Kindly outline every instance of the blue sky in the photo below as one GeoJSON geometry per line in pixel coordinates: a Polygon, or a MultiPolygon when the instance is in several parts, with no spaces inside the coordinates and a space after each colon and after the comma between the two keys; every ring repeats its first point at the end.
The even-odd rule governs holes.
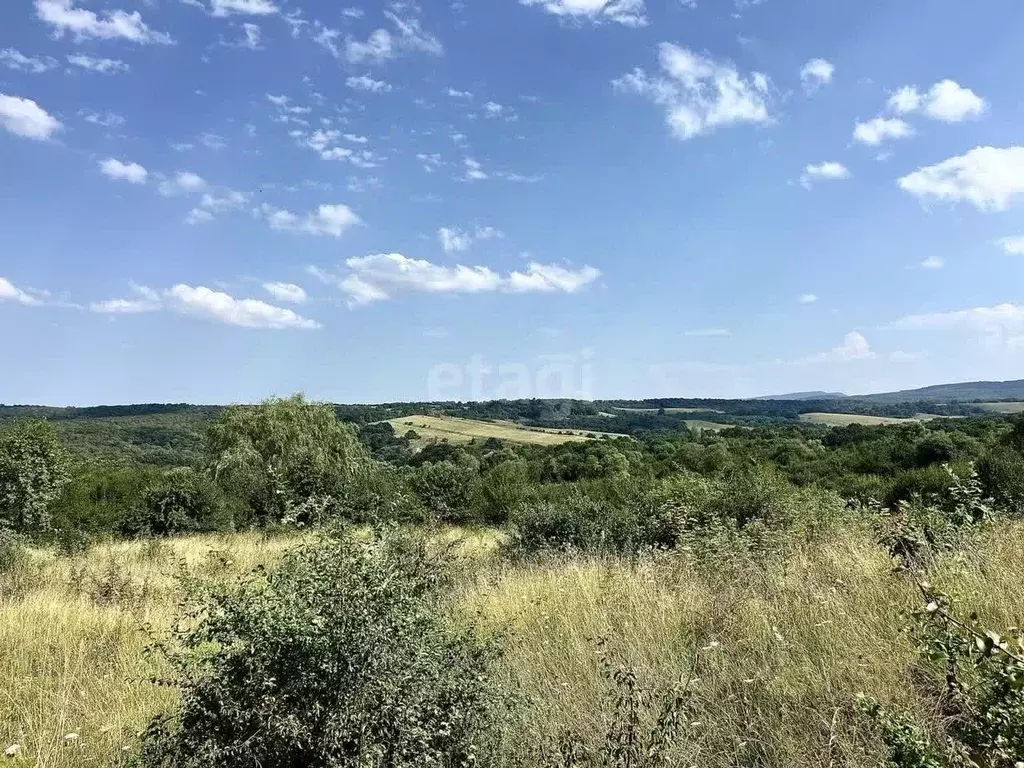
{"type": "Polygon", "coordinates": [[[958,380],[1024,377],[1024,89],[1019,76],[1024,7],[1018,0],[916,4],[805,0],[503,0],[349,5],[307,0],[12,0],[0,8],[0,402],[68,404],[169,401],[236,402],[302,390],[312,397],[346,402],[558,394],[598,397],[739,396],[808,389],[869,392],[958,380]],[[552,365],[570,382],[551,392],[552,365]]]}

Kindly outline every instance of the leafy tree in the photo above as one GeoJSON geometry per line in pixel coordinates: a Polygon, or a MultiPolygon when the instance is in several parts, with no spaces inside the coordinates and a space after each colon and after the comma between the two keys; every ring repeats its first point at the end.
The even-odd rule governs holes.
{"type": "Polygon", "coordinates": [[[424,505],[429,515],[438,521],[453,522],[464,522],[469,519],[471,504],[478,481],[478,474],[473,468],[448,461],[443,462],[424,464],[416,468],[411,477],[411,486],[424,505]]]}
{"type": "Polygon", "coordinates": [[[312,509],[328,509],[340,495],[356,467],[368,460],[352,428],[338,421],[331,405],[307,402],[301,394],[284,399],[272,398],[256,406],[232,406],[211,426],[208,437],[214,475],[223,485],[236,493],[250,505],[258,520],[275,522],[290,519],[306,520],[312,516],[312,509]]]}
{"type": "Polygon", "coordinates": [[[187,467],[166,471],[160,481],[145,492],[136,513],[122,523],[121,532],[130,535],[165,536],[228,529],[232,527],[232,517],[229,504],[220,488],[202,473],[187,467]]]}
{"type": "Polygon", "coordinates": [[[39,420],[17,421],[0,432],[0,527],[8,527],[18,532],[42,531],[50,527],[50,506],[60,495],[69,478],[67,457],[52,426],[48,422],[39,420]]]}

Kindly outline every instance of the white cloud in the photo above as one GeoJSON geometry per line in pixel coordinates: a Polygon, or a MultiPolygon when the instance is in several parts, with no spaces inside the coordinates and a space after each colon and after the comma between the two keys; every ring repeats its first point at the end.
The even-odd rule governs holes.
{"type": "Polygon", "coordinates": [[[111,112],[102,113],[86,110],[81,110],[78,114],[88,122],[105,128],[118,127],[125,123],[125,117],[111,112]]]}
{"type": "Polygon", "coordinates": [[[442,294],[469,294],[501,291],[511,293],[540,292],[575,293],[601,276],[600,271],[588,266],[576,271],[559,266],[529,263],[525,272],[513,271],[504,276],[485,266],[442,266],[423,260],[412,259],[398,253],[390,253],[351,258],[346,261],[347,273],[336,276],[311,266],[307,271],[324,282],[335,285],[347,295],[349,306],[353,307],[389,299],[404,292],[442,294]]]}
{"type": "Polygon", "coordinates": [[[1013,255],[1024,255],[1024,235],[1013,236],[1001,238],[995,242],[1007,253],[1013,255]]]}
{"type": "Polygon", "coordinates": [[[144,184],[148,176],[148,170],[138,163],[130,162],[125,163],[114,158],[107,158],[99,163],[101,172],[106,176],[114,180],[119,180],[126,181],[133,184],[144,184]]]}
{"type": "Polygon", "coordinates": [[[726,337],[731,336],[731,332],[727,329],[721,328],[706,328],[702,329],[688,330],[683,332],[683,337],[726,337]]]}
{"type": "MultiPolygon", "coordinates": [[[[338,129],[318,129],[308,135],[299,130],[292,131],[290,135],[294,137],[299,145],[312,149],[318,153],[322,159],[327,160],[344,161],[361,168],[371,168],[376,167],[380,158],[370,150],[335,146],[336,142],[343,137],[352,142],[348,137],[354,134],[342,134],[338,129]]],[[[353,143],[365,143],[357,141],[353,143]]]]}
{"type": "Polygon", "coordinates": [[[454,98],[467,99],[471,99],[474,95],[468,91],[462,91],[451,88],[447,88],[447,95],[454,98]]]}
{"type": "Polygon", "coordinates": [[[416,158],[421,161],[422,165],[424,171],[431,173],[443,164],[443,163],[440,153],[430,153],[432,154],[418,153],[416,158]]]}
{"type": "Polygon", "coordinates": [[[304,303],[307,299],[307,294],[303,288],[295,284],[279,282],[264,282],[263,287],[275,300],[290,303],[304,303]]]}
{"type": "Polygon", "coordinates": [[[925,113],[928,117],[946,122],[960,122],[966,119],[979,117],[983,114],[987,106],[985,101],[968,88],[964,88],[954,81],[947,79],[933,85],[928,94],[925,105],[925,113]]]}
{"type": "Polygon", "coordinates": [[[904,114],[916,111],[921,105],[923,98],[919,91],[914,86],[903,86],[894,93],[891,94],[886,105],[892,110],[899,114],[904,114]]]}
{"type": "Polygon", "coordinates": [[[589,265],[575,271],[553,264],[546,265],[532,262],[528,264],[526,272],[512,271],[507,280],[507,290],[518,293],[527,292],[557,292],[574,293],[596,280],[602,273],[589,265]]]}
{"type": "Polygon", "coordinates": [[[279,9],[271,0],[211,0],[210,12],[213,16],[222,17],[233,15],[249,15],[264,16],[278,13],[279,9]]]}
{"type": "Polygon", "coordinates": [[[288,210],[280,209],[264,204],[260,210],[272,229],[306,234],[339,237],[346,231],[362,221],[346,204],[322,204],[314,211],[301,217],[288,210]]]}
{"type": "Polygon", "coordinates": [[[92,303],[89,306],[90,311],[102,314],[136,314],[160,310],[163,304],[157,292],[150,288],[132,283],[131,288],[134,296],[130,298],[118,298],[92,303]]]}
{"type": "Polygon", "coordinates": [[[931,256],[924,259],[920,264],[921,267],[925,269],[935,270],[942,269],[945,265],[945,261],[943,258],[936,256],[931,256]]]}
{"type": "Polygon", "coordinates": [[[876,117],[870,120],[856,123],[853,134],[853,140],[871,146],[876,146],[889,139],[898,139],[910,137],[914,134],[913,128],[902,119],[896,118],[876,117]]]}
{"type": "Polygon", "coordinates": [[[490,177],[483,171],[481,163],[470,157],[464,158],[464,163],[466,170],[464,179],[469,180],[484,180],[490,177]]]}
{"type": "Polygon", "coordinates": [[[227,44],[236,47],[254,51],[262,49],[262,32],[260,27],[253,23],[242,23],[244,37],[232,44],[227,44]]]}
{"type": "Polygon", "coordinates": [[[0,93],[0,125],[9,132],[18,136],[35,140],[46,140],[62,128],[62,124],[34,101],[30,99],[0,93]]]}
{"type": "Polygon", "coordinates": [[[261,328],[277,330],[292,329],[310,330],[321,327],[318,322],[304,318],[289,309],[274,306],[255,299],[237,299],[226,293],[215,291],[203,286],[194,287],[178,283],[164,294],[168,307],[177,312],[246,328],[261,328]]]}
{"type": "Polygon", "coordinates": [[[800,72],[800,78],[805,91],[810,95],[823,85],[831,82],[835,69],[832,63],[824,59],[818,58],[814,58],[805,63],[800,72]]]}
{"type": "Polygon", "coordinates": [[[978,335],[981,340],[988,343],[1005,344],[1016,347],[1024,343],[1024,305],[1017,305],[1010,303],[1004,303],[990,307],[981,307],[945,312],[914,314],[905,316],[892,323],[890,327],[903,330],[934,331],[966,331],[978,335]]]}
{"type": "Polygon", "coordinates": [[[812,293],[806,293],[798,296],[798,303],[804,304],[808,304],[818,302],[818,296],[812,293]]]}
{"type": "MultiPolygon", "coordinates": [[[[435,55],[443,54],[443,47],[437,38],[423,30],[418,20],[414,18],[402,18],[391,12],[385,12],[385,16],[394,24],[398,32],[394,34],[383,27],[373,31],[365,42],[347,38],[345,46],[345,55],[349,62],[354,63],[369,62],[378,64],[402,55],[420,52],[435,55]]],[[[325,40],[316,40],[329,49],[337,57],[338,52],[332,41],[338,36],[337,31],[324,28],[325,40]]]]}
{"type": "Polygon", "coordinates": [[[846,334],[841,344],[825,352],[795,362],[798,363],[831,362],[844,362],[874,358],[875,354],[870,348],[869,343],[863,335],[855,330],[846,334]]]}
{"type": "Polygon", "coordinates": [[[6,278],[0,277],[0,301],[13,301],[28,306],[37,306],[41,304],[41,301],[23,290],[18,288],[6,278]]]}
{"type": "Polygon", "coordinates": [[[48,56],[38,57],[28,56],[13,48],[0,49],[0,63],[10,69],[37,74],[54,69],[57,65],[56,59],[48,56]]]}
{"type": "Polygon", "coordinates": [[[196,207],[190,210],[185,219],[185,223],[192,225],[202,224],[214,220],[214,215],[208,210],[196,207]]]}
{"type": "Polygon", "coordinates": [[[355,7],[346,7],[341,10],[342,16],[355,19],[363,18],[364,12],[361,8],[355,7]]]}
{"type": "Polygon", "coordinates": [[[743,122],[762,123],[770,120],[766,99],[769,88],[768,78],[759,72],[745,79],[731,64],[717,61],[670,43],[661,43],[659,47],[659,62],[665,76],[649,76],[640,68],[613,81],[613,86],[619,90],[643,95],[666,109],[666,120],[675,135],[684,140],[712,131],[718,127],[743,122]]]}
{"type": "Polygon", "coordinates": [[[167,197],[195,192],[205,187],[206,183],[204,179],[195,173],[186,171],[180,171],[170,178],[163,178],[158,187],[158,191],[163,195],[167,197]]]}
{"type": "Polygon", "coordinates": [[[119,74],[127,72],[131,69],[124,61],[106,58],[102,58],[81,54],[67,55],[67,61],[72,65],[87,70],[103,74],[119,74]]]}
{"type": "Polygon", "coordinates": [[[889,97],[888,107],[897,113],[904,114],[923,109],[925,116],[937,120],[953,123],[979,117],[984,114],[988,106],[984,99],[951,79],[946,79],[934,84],[924,95],[912,86],[904,86],[889,97]]]}
{"type": "Polygon", "coordinates": [[[504,238],[504,233],[492,226],[477,226],[474,231],[465,231],[459,228],[440,227],[437,232],[439,241],[444,251],[448,253],[466,250],[476,241],[499,238],[504,238]]]}
{"type": "Polygon", "coordinates": [[[349,133],[342,134],[344,139],[350,142],[360,144],[365,144],[370,140],[366,137],[361,135],[349,133]]]}
{"type": "Polygon", "coordinates": [[[1001,148],[980,145],[962,155],[949,158],[935,165],[923,167],[898,179],[900,188],[917,197],[947,202],[969,202],[982,211],[1001,211],[1006,209],[1019,197],[1024,195],[1024,145],[1001,148]]]}
{"type": "Polygon", "coordinates": [[[539,6],[549,13],[569,20],[588,21],[599,23],[605,21],[613,21],[629,27],[639,27],[648,24],[644,0],[519,0],[524,6],[539,6]]]}
{"type": "Polygon", "coordinates": [[[226,147],[227,143],[222,136],[208,132],[205,132],[199,135],[198,140],[202,145],[212,150],[217,151],[226,147]]]}
{"type": "Polygon", "coordinates": [[[849,170],[841,163],[833,161],[828,161],[815,164],[808,164],[805,168],[801,176],[800,181],[801,185],[809,189],[815,180],[839,180],[849,178],[850,174],[849,170]]]}
{"type": "Polygon", "coordinates": [[[204,192],[199,205],[204,209],[214,213],[219,213],[227,211],[240,209],[248,201],[248,196],[243,193],[230,189],[225,189],[219,193],[204,192]]]}
{"type": "Polygon", "coordinates": [[[376,93],[389,92],[392,90],[392,86],[384,80],[377,80],[368,75],[364,74],[359,76],[351,76],[347,78],[346,84],[349,88],[376,93]]]}
{"type": "Polygon", "coordinates": [[[38,18],[53,28],[54,36],[60,37],[67,33],[72,34],[77,42],[90,38],[105,39],[120,39],[141,44],[173,44],[173,40],[167,34],[150,29],[143,21],[138,11],[129,13],[122,10],[105,11],[102,18],[92,11],[74,6],[73,0],[35,0],[35,7],[38,18]]]}

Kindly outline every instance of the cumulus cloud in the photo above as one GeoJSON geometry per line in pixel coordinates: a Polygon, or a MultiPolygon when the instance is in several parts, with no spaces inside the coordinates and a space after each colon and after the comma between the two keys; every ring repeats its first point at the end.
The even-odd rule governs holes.
{"type": "Polygon", "coordinates": [[[277,209],[264,203],[259,210],[272,229],[276,230],[322,236],[340,237],[345,231],[361,223],[361,219],[345,204],[322,204],[314,211],[302,216],[284,209],[277,209]]]}
{"type": "Polygon", "coordinates": [[[606,21],[614,22],[630,27],[640,27],[648,24],[644,0],[520,0],[521,4],[527,6],[538,6],[549,13],[567,20],[600,23],[606,21]]]}
{"type": "Polygon", "coordinates": [[[303,288],[295,284],[280,282],[265,282],[262,287],[276,300],[289,303],[304,303],[307,299],[307,294],[303,288]]]}
{"type": "Polygon", "coordinates": [[[812,293],[806,293],[798,296],[798,303],[804,304],[808,304],[818,302],[818,296],[812,293]]]}
{"type": "Polygon", "coordinates": [[[825,352],[797,361],[797,363],[832,362],[844,362],[874,358],[875,354],[870,348],[868,341],[861,332],[853,331],[845,335],[842,343],[825,352]]]}
{"type": "Polygon", "coordinates": [[[954,331],[967,332],[977,336],[982,341],[988,343],[1003,344],[1016,347],[1024,343],[1024,306],[1011,303],[1005,303],[989,307],[979,307],[943,312],[906,315],[892,323],[890,327],[902,330],[925,331],[954,331]]]}
{"type": "Polygon", "coordinates": [[[344,263],[348,271],[337,276],[311,266],[308,271],[320,280],[335,285],[345,293],[351,308],[389,299],[403,293],[468,294],[503,291],[509,293],[544,292],[575,293],[601,276],[599,271],[589,265],[577,270],[551,264],[529,263],[525,271],[514,271],[503,275],[485,266],[437,265],[426,260],[412,259],[398,253],[389,253],[350,258],[344,263]]]}
{"type": "Polygon", "coordinates": [[[392,86],[384,80],[377,80],[368,75],[364,74],[359,76],[351,76],[347,78],[346,85],[350,88],[375,93],[380,93],[392,91],[392,86]]]}
{"type": "Polygon", "coordinates": [[[0,49],[0,63],[10,69],[36,74],[44,73],[55,68],[58,63],[56,59],[48,56],[38,57],[25,55],[13,48],[0,49]]]}
{"type": "Polygon", "coordinates": [[[81,110],[78,114],[85,119],[86,122],[103,127],[108,128],[122,126],[125,122],[125,117],[112,112],[100,113],[89,110],[81,110]]]}
{"type": "Polygon", "coordinates": [[[62,124],[31,99],[7,95],[0,92],[0,126],[14,135],[39,141],[46,140],[62,128],[62,124]]]}
{"type": "Polygon", "coordinates": [[[438,153],[420,153],[415,156],[421,163],[424,171],[430,174],[443,164],[442,156],[438,153]]]}
{"type": "Polygon", "coordinates": [[[489,178],[488,174],[484,171],[481,163],[470,157],[464,158],[465,174],[465,180],[471,181],[478,180],[484,180],[489,178]]]}
{"type": "Polygon", "coordinates": [[[936,270],[942,269],[945,265],[945,261],[943,258],[936,256],[931,256],[924,259],[920,264],[921,267],[925,269],[936,270]]]}
{"type": "Polygon", "coordinates": [[[714,60],[668,42],[659,45],[659,60],[663,74],[651,77],[640,67],[612,82],[617,90],[641,95],[666,109],[666,120],[675,136],[684,140],[710,132],[721,126],[744,122],[763,123],[770,119],[767,103],[769,81],[765,75],[757,72],[745,78],[729,63],[714,60]]]}
{"type": "MultiPolygon", "coordinates": [[[[314,150],[325,160],[344,161],[361,168],[371,168],[376,167],[379,157],[369,149],[353,149],[349,147],[337,146],[337,142],[342,138],[352,141],[349,137],[355,134],[344,134],[340,131],[335,129],[317,129],[311,135],[299,130],[294,130],[290,134],[300,145],[314,150]]],[[[354,141],[361,144],[365,142],[354,141]]]]}
{"type": "Polygon", "coordinates": [[[462,91],[448,87],[447,91],[447,95],[454,98],[465,99],[471,99],[474,95],[468,91],[462,91]]]}
{"type": "Polygon", "coordinates": [[[1014,255],[1024,255],[1024,235],[1016,235],[1018,236],[1003,237],[996,241],[997,243],[1006,253],[1014,255]]]}
{"type": "Polygon", "coordinates": [[[68,63],[79,68],[103,74],[121,74],[129,71],[131,67],[121,60],[102,58],[81,54],[75,54],[67,56],[68,63]]]}
{"type": "Polygon", "coordinates": [[[899,118],[874,117],[873,119],[855,124],[853,139],[858,142],[871,146],[876,146],[887,140],[907,138],[914,134],[913,128],[903,120],[899,118]]]}
{"type": "Polygon", "coordinates": [[[943,202],[969,202],[981,211],[1003,211],[1024,194],[1024,145],[1001,148],[980,145],[962,155],[949,158],[937,164],[923,167],[898,179],[898,185],[905,191],[923,200],[937,200],[943,202]]]}
{"type": "Polygon", "coordinates": [[[801,176],[800,181],[801,185],[809,189],[815,180],[839,180],[849,178],[850,174],[849,170],[841,163],[834,161],[828,161],[815,164],[808,164],[805,168],[801,176]]]}
{"type": "Polygon", "coordinates": [[[37,306],[43,303],[40,300],[27,292],[19,288],[6,278],[0,276],[0,302],[5,301],[11,301],[28,306],[37,306]]]}
{"type": "Polygon", "coordinates": [[[133,162],[123,162],[113,158],[108,158],[99,162],[99,166],[102,173],[109,178],[128,182],[134,184],[144,184],[148,176],[148,170],[141,165],[133,162]]]}
{"type": "Polygon", "coordinates": [[[442,227],[437,230],[438,238],[443,250],[447,253],[463,251],[468,249],[474,241],[485,240],[504,237],[504,233],[494,227],[486,226],[478,226],[473,230],[468,231],[455,227],[442,227]]]}
{"type": "Polygon", "coordinates": [[[89,310],[103,314],[136,314],[161,310],[167,310],[240,327],[278,330],[293,329],[306,330],[320,328],[320,323],[300,316],[290,309],[278,307],[252,298],[238,299],[226,293],[213,290],[203,286],[176,285],[161,294],[151,288],[132,284],[132,295],[127,298],[118,298],[92,303],[89,310]]]}
{"type": "Polygon", "coordinates": [[[800,72],[800,79],[804,89],[809,95],[818,90],[821,86],[831,82],[835,69],[832,63],[824,59],[818,58],[814,58],[805,63],[800,72]]]}
{"type": "Polygon", "coordinates": [[[174,42],[169,35],[150,29],[143,21],[140,13],[136,11],[129,13],[122,10],[105,11],[102,17],[87,9],[75,7],[73,0],[35,0],[35,7],[38,18],[52,28],[55,37],[71,34],[77,42],[92,38],[101,39],[120,39],[140,44],[170,44],[174,42]]]}
{"type": "Polygon", "coordinates": [[[966,88],[949,78],[933,84],[926,93],[922,94],[913,86],[904,86],[891,95],[888,101],[888,107],[897,113],[904,114],[922,110],[924,115],[932,119],[953,123],[982,116],[988,107],[986,101],[968,88],[966,88]]]}
{"type": "Polygon", "coordinates": [[[169,197],[184,194],[194,193],[202,189],[206,186],[205,180],[197,174],[189,171],[179,171],[172,177],[168,177],[162,178],[158,186],[158,191],[163,195],[169,197]]]}
{"type": "MultiPolygon", "coordinates": [[[[443,46],[437,38],[423,30],[418,19],[412,18],[403,18],[389,11],[384,14],[397,29],[394,33],[384,28],[375,29],[364,42],[348,37],[344,50],[345,56],[350,63],[356,64],[365,62],[378,64],[400,56],[415,53],[424,53],[435,55],[443,54],[443,46]]],[[[319,42],[337,57],[340,53],[332,40],[338,36],[337,31],[324,28],[321,32],[319,42]]]]}

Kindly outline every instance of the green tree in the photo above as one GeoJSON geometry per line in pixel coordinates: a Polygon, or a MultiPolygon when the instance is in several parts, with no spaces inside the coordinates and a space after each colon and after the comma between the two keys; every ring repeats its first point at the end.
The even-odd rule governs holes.
{"type": "Polygon", "coordinates": [[[471,502],[479,482],[479,476],[473,468],[445,461],[434,463],[424,464],[416,468],[411,477],[411,486],[426,508],[427,512],[436,520],[450,522],[465,522],[469,516],[471,502]]]}
{"type": "Polygon", "coordinates": [[[338,421],[333,408],[327,404],[307,402],[301,394],[287,398],[271,398],[256,406],[231,406],[209,429],[208,441],[214,475],[221,484],[248,502],[258,520],[264,522],[294,519],[303,522],[314,516],[314,510],[329,512],[357,467],[369,460],[351,427],[338,421]]]}
{"type": "Polygon", "coordinates": [[[50,507],[69,480],[68,459],[52,426],[45,420],[19,421],[0,431],[0,527],[9,527],[18,532],[40,531],[50,528],[50,507]]]}
{"type": "Polygon", "coordinates": [[[166,536],[183,533],[191,533],[231,529],[233,521],[230,506],[221,489],[204,474],[187,466],[166,471],[159,482],[147,489],[135,514],[124,521],[121,526],[122,533],[139,536],[166,536]]]}

